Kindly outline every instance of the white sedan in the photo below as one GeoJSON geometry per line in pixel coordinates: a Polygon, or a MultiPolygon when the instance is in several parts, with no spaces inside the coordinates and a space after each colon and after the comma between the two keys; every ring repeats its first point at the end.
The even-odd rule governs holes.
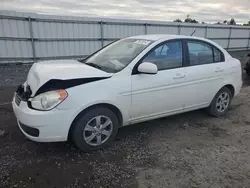
{"type": "Polygon", "coordinates": [[[64,60],[46,61],[33,64],[28,74],[27,81],[16,89],[12,103],[19,127],[24,135],[32,140],[40,142],[50,142],[67,141],[70,137],[78,147],[85,151],[100,149],[114,139],[120,127],[145,121],[203,108],[207,108],[208,112],[214,116],[224,116],[227,112],[232,98],[238,94],[242,86],[242,69],[239,60],[232,58],[229,53],[217,44],[207,39],[194,37],[173,35],[145,35],[125,38],[115,42],[94,53],[84,60],[64,60]]]}

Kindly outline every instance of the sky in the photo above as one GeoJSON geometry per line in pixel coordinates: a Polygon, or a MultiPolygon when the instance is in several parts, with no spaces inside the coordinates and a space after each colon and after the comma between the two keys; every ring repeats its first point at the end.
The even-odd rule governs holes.
{"type": "Polygon", "coordinates": [[[213,23],[220,21],[229,20],[234,17],[237,23],[247,23],[250,19],[250,0],[0,0],[0,10],[10,10],[43,14],[67,15],[76,16],[97,17],[120,18],[128,19],[151,20],[172,21],[178,18],[184,20],[188,14],[192,18],[200,22],[213,23]]]}

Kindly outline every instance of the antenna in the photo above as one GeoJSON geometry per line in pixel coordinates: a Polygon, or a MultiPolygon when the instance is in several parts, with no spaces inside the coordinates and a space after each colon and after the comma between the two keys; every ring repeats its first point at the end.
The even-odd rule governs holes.
{"type": "Polygon", "coordinates": [[[193,35],[196,31],[195,29],[192,34],[189,36],[193,36],[193,35]]]}

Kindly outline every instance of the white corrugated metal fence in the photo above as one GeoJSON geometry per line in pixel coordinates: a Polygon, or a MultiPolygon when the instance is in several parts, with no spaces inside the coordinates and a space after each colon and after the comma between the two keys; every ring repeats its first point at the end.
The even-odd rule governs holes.
{"type": "Polygon", "coordinates": [[[190,35],[195,30],[194,36],[209,38],[228,50],[245,50],[250,48],[250,27],[217,25],[195,24],[148,21],[107,19],[57,16],[10,12],[8,11],[0,11],[0,63],[23,62],[31,62],[46,59],[80,58],[90,54],[109,43],[120,38],[128,36],[146,34],[173,34],[190,35]]]}

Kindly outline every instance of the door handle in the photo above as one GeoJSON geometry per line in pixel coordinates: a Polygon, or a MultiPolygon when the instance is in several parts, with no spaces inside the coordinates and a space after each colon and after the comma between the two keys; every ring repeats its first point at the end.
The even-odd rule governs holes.
{"type": "Polygon", "coordinates": [[[175,74],[177,75],[172,78],[176,79],[180,79],[185,77],[185,75],[179,74],[175,74]]]}
{"type": "Polygon", "coordinates": [[[216,67],[215,72],[223,72],[224,70],[225,69],[217,68],[216,67]]]}

